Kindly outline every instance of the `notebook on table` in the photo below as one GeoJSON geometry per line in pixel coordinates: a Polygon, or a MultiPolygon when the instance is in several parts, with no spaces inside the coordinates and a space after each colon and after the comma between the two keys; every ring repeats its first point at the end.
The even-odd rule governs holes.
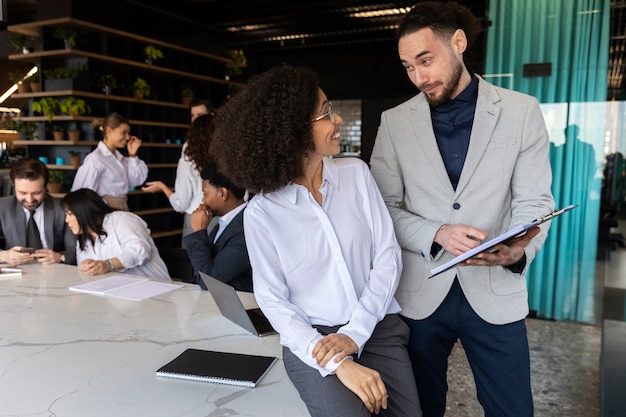
{"type": "Polygon", "coordinates": [[[223,282],[202,272],[198,272],[201,278],[209,292],[210,292],[222,315],[251,333],[258,336],[264,336],[276,334],[276,332],[271,325],[268,320],[259,308],[245,309],[234,288],[223,282]]]}
{"type": "Polygon", "coordinates": [[[160,377],[164,377],[181,379],[204,382],[209,382],[248,387],[256,387],[278,359],[276,357],[262,356],[194,349],[188,348],[174,359],[157,370],[156,375],[160,377]]]}

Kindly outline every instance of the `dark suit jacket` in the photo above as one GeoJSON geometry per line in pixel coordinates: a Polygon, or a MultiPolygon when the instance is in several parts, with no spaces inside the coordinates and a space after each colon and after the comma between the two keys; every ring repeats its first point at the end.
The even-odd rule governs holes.
{"type": "MultiPolygon", "coordinates": [[[[65,222],[65,213],[59,204],[59,200],[48,195],[44,199],[44,231],[47,243],[49,248],[64,255],[66,264],[76,264],[76,238],[67,226],[65,222]]],[[[13,195],[0,198],[0,234],[4,237],[5,245],[4,249],[9,249],[15,246],[26,246],[26,217],[22,205],[17,201],[16,197],[13,195]]]]}
{"type": "Polygon", "coordinates": [[[252,292],[252,271],[244,238],[243,217],[244,209],[228,224],[216,242],[212,243],[218,229],[218,225],[207,235],[205,229],[195,232],[184,237],[184,242],[195,272],[194,276],[196,282],[205,290],[204,282],[199,278],[198,270],[232,286],[239,291],[252,292]]]}

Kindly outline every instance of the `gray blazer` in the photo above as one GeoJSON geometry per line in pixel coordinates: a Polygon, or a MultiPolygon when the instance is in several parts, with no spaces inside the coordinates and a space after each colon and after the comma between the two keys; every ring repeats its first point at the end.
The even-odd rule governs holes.
{"type": "MultiPolygon", "coordinates": [[[[419,94],[406,102],[383,113],[371,159],[371,169],[392,217],[398,241],[403,250],[403,272],[396,297],[403,309],[402,314],[413,319],[423,319],[432,314],[445,298],[456,275],[472,308],[486,321],[495,324],[509,323],[524,318],[528,313],[528,306],[525,270],[518,275],[503,267],[455,267],[429,280],[431,269],[451,259],[453,255],[442,250],[431,256],[434,237],[441,225],[462,223],[480,228],[491,237],[550,212],[554,207],[551,186],[552,175],[549,160],[549,138],[537,100],[530,96],[493,86],[479,77],[477,103],[468,152],[456,192],[452,186],[438,148],[432,125],[429,106],[423,94],[419,94]]],[[[526,248],[527,267],[545,240],[550,224],[544,222],[539,233],[526,248]]]]}
{"type": "MultiPolygon", "coordinates": [[[[66,264],[76,265],[76,238],[67,226],[65,222],[65,213],[59,204],[59,200],[47,194],[44,200],[44,224],[46,240],[49,248],[64,255],[66,264]]],[[[0,234],[4,237],[5,243],[4,249],[8,249],[15,246],[26,246],[26,217],[22,205],[17,201],[16,197],[13,195],[0,198],[0,234]]]]}

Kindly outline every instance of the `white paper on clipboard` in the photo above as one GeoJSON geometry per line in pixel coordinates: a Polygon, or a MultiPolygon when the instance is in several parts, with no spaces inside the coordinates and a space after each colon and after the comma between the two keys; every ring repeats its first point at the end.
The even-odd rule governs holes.
{"type": "Polygon", "coordinates": [[[517,236],[521,235],[532,228],[556,217],[578,206],[579,205],[569,205],[569,206],[556,210],[544,216],[538,218],[527,224],[518,226],[490,240],[485,242],[474,248],[431,270],[431,278],[480,253],[488,250],[496,245],[504,242],[517,236]]]}

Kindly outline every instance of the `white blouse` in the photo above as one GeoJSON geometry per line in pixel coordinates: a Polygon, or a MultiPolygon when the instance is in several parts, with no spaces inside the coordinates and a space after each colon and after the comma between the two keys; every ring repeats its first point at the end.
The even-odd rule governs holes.
{"type": "Polygon", "coordinates": [[[89,240],[82,251],[78,244],[76,253],[78,266],[84,259],[103,260],[117,257],[124,267],[117,271],[134,275],[139,275],[161,280],[171,281],[166,265],[159,254],[146,223],[137,215],[126,211],[114,211],[104,216],[103,227],[108,236],[98,238],[93,246],[89,240]]]}
{"type": "Polygon", "coordinates": [[[202,188],[202,181],[199,170],[195,168],[193,162],[186,157],[184,153],[188,144],[185,143],[182,149],[181,156],[178,162],[174,189],[174,193],[170,196],[169,201],[174,210],[178,212],[185,212],[190,214],[201,204],[203,195],[202,188]]]}
{"type": "Polygon", "coordinates": [[[254,294],[259,305],[280,335],[280,341],[304,362],[317,369],[323,376],[331,373],[340,365],[331,360],[324,368],[317,365],[312,355],[313,347],[322,337],[311,325],[343,325],[338,332],[349,335],[359,347],[359,352],[370,337],[377,323],[388,314],[400,312],[400,308],[394,297],[402,268],[401,251],[396,239],[391,218],[366,164],[357,158],[327,159],[323,161],[323,180],[320,190],[324,199],[321,207],[305,187],[292,183],[275,192],[258,194],[251,199],[244,213],[244,231],[253,273],[254,294]]]}
{"type": "Polygon", "coordinates": [[[83,163],[77,171],[72,186],[72,190],[77,190],[81,188],[87,188],[92,190],[101,196],[126,197],[130,187],[134,187],[142,185],[146,181],[148,174],[148,168],[144,161],[136,157],[124,157],[117,149],[113,154],[101,140],[95,150],[94,150],[86,156],[83,163]]]}

